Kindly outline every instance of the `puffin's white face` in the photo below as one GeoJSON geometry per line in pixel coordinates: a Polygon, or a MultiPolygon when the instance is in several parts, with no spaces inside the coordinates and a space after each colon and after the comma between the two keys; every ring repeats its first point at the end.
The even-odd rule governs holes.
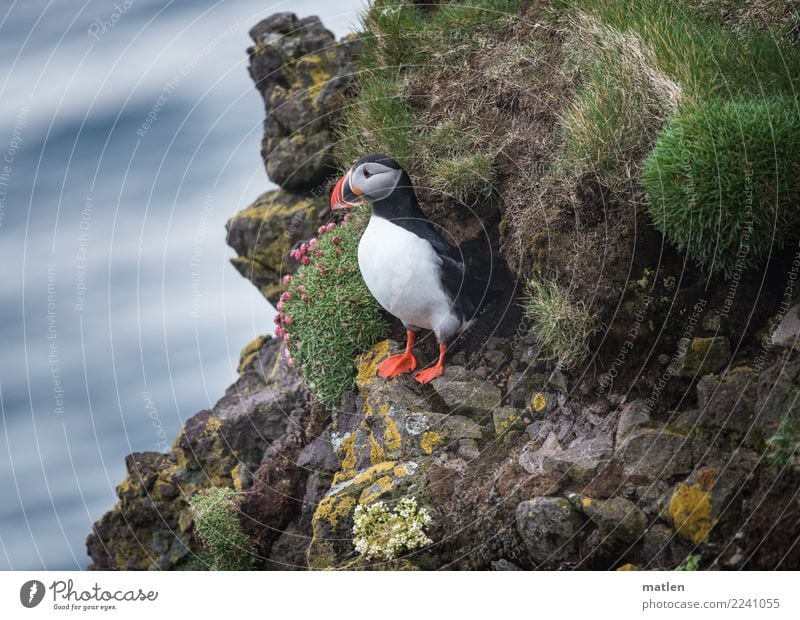
{"type": "Polygon", "coordinates": [[[353,166],[347,174],[336,185],[331,197],[331,209],[337,209],[348,208],[364,202],[374,202],[388,197],[396,188],[403,173],[401,168],[395,168],[376,161],[367,161],[353,166]]]}

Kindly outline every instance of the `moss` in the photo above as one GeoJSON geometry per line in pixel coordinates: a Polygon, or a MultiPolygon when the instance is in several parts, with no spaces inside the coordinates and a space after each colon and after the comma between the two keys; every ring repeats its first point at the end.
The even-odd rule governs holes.
{"type": "Polygon", "coordinates": [[[439,446],[444,443],[444,439],[440,433],[431,431],[427,431],[422,434],[420,446],[425,453],[429,455],[439,446]]]}
{"type": "Polygon", "coordinates": [[[713,517],[713,511],[710,491],[700,484],[682,484],[674,492],[668,504],[667,512],[673,522],[677,532],[696,544],[706,543],[710,532],[717,520],[713,517]]]}

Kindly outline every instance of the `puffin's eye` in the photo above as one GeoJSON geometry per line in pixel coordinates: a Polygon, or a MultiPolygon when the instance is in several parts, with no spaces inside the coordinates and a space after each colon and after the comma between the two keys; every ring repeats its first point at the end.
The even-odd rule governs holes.
{"type": "Polygon", "coordinates": [[[372,175],[368,169],[366,168],[364,168],[363,173],[365,178],[367,179],[371,177],[372,175]]]}

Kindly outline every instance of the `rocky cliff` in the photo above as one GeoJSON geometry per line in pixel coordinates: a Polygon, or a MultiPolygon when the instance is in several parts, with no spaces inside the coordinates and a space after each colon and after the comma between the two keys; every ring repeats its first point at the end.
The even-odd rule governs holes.
{"type": "MultiPolygon", "coordinates": [[[[734,302],[730,302],[732,281],[689,262],[642,219],[642,189],[631,182],[663,123],[649,116],[621,180],[608,168],[577,165],[564,169],[588,69],[579,69],[576,45],[594,45],[596,54],[606,54],[616,40],[612,27],[579,15],[568,29],[546,2],[504,2],[504,19],[452,22],[448,44],[421,69],[406,59],[398,82],[420,150],[403,162],[411,170],[429,214],[468,250],[471,266],[493,265],[490,310],[452,357],[445,376],[424,387],[405,377],[386,383],[374,374],[378,361],[399,348],[396,331],[353,359],[354,384],[337,407],[323,407],[284,355],[285,342],[265,335],[243,349],[239,377],[213,409],[196,414],[185,425],[169,453],[134,453],[126,459],[128,474],[118,488],[119,503],[96,524],[86,544],[95,569],[202,569],[210,566],[194,529],[190,499],[199,489],[223,486],[242,493],[238,518],[260,569],[551,569],[796,568],[800,567],[800,483],[791,426],[797,415],[800,377],[798,309],[792,306],[797,247],[789,243],[764,266],[737,272],[734,302]],[[544,355],[547,339],[523,290],[528,279],[556,271],[570,282],[571,295],[596,318],[586,343],[591,356],[544,355]],[[410,496],[426,511],[427,544],[390,557],[370,558],[354,546],[354,525],[371,505],[393,505],[410,496]],[[465,184],[458,175],[465,165],[482,171],[483,185],[465,184]],[[477,35],[458,39],[458,28],[477,35]]],[[[289,253],[328,221],[326,182],[348,163],[349,149],[399,145],[366,122],[364,92],[376,85],[361,73],[377,60],[394,67],[399,53],[388,38],[405,24],[379,6],[365,19],[366,37],[336,41],[318,20],[281,12],[251,29],[250,73],[267,107],[262,152],[267,174],[278,186],[228,222],[227,239],[238,255],[232,262],[270,300],[277,303],[285,286],[282,278],[298,269],[289,253]]],[[[648,79],[659,83],[658,114],[673,105],[668,76],[648,69],[648,79]]],[[[421,25],[454,18],[410,3],[421,25]]],[[[628,40],[624,49],[645,66],[651,58],[628,40]]],[[[426,29],[428,44],[442,33],[426,29]]],[[[746,18],[727,16],[741,28],[746,18]]]]}

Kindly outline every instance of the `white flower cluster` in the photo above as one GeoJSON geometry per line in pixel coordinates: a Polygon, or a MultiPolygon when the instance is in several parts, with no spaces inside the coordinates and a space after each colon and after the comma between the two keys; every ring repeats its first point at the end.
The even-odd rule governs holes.
{"type": "Polygon", "coordinates": [[[369,559],[378,558],[388,560],[395,558],[402,552],[415,549],[431,543],[431,539],[422,530],[432,520],[428,510],[418,506],[415,498],[403,498],[397,502],[396,506],[392,511],[382,500],[367,507],[357,506],[354,513],[353,541],[356,551],[369,559]]]}

